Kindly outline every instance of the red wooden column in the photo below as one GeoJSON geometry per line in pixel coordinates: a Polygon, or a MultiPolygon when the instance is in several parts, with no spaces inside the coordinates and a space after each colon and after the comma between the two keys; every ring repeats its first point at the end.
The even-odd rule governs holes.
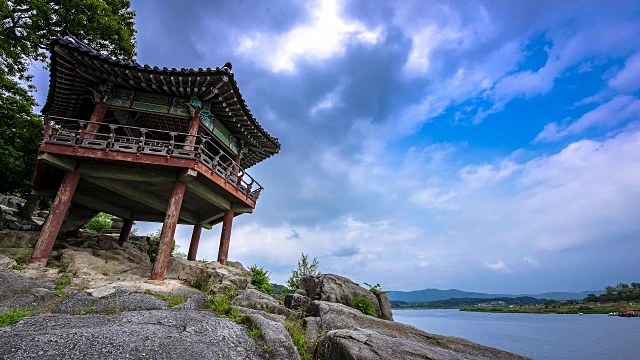
{"type": "Polygon", "coordinates": [[[231,231],[234,214],[233,210],[227,210],[224,215],[223,224],[221,234],[218,257],[217,261],[223,266],[228,258],[231,231]]]}
{"type": "Polygon", "coordinates": [[[195,224],[193,229],[189,250],[187,260],[194,261],[196,260],[197,251],[201,234],[202,228],[203,228],[203,224],[195,224]]]}
{"type": "Polygon", "coordinates": [[[174,185],[168,204],[161,233],[157,255],[153,267],[151,275],[151,280],[163,280],[168,264],[172,248],[174,236],[186,187],[186,183],[179,181],[175,181],[174,185]]]}
{"type": "MultiPolygon", "coordinates": [[[[196,135],[194,136],[188,136],[185,142],[186,143],[192,145],[194,145],[196,141],[197,136],[200,123],[200,120],[198,116],[192,116],[189,123],[188,134],[192,135],[196,135]]],[[[189,146],[185,146],[185,150],[193,150],[193,147],[189,146]]]]}
{"type": "Polygon", "coordinates": [[[134,221],[130,218],[126,218],[128,219],[123,219],[123,224],[120,235],[119,236],[118,243],[121,247],[127,241],[130,235],[134,221]]]}
{"type": "Polygon", "coordinates": [[[81,175],[77,170],[69,171],[66,173],[60,186],[55,199],[51,207],[50,213],[44,223],[37,243],[28,264],[42,267],[46,264],[61,226],[65,217],[81,175]]]}
{"type": "MultiPolygon", "coordinates": [[[[221,264],[224,265],[228,257],[232,225],[234,214],[233,210],[226,210],[224,215],[219,248],[218,259],[217,261],[221,264]]],[[[234,160],[236,164],[240,165],[241,158],[240,155],[235,155],[234,160]]],[[[237,171],[239,172],[239,167],[238,167],[237,171]]]]}
{"type": "MultiPolygon", "coordinates": [[[[103,120],[105,116],[107,109],[107,104],[102,102],[97,103],[95,108],[90,119],[91,123],[86,127],[85,132],[90,133],[98,132],[100,124],[103,120]]],[[[84,136],[87,139],[91,139],[95,138],[95,135],[89,134],[84,136]]]]}

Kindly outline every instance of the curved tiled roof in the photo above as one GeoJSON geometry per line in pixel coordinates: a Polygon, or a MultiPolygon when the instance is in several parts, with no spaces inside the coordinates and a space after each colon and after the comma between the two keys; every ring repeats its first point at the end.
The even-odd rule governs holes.
{"type": "Polygon", "coordinates": [[[160,68],[129,61],[115,59],[96,50],[69,34],[66,33],[50,42],[51,61],[50,84],[47,101],[42,110],[43,114],[75,118],[80,110],[81,103],[99,83],[112,82],[115,86],[179,97],[188,97],[196,94],[200,99],[212,102],[211,110],[215,117],[224,124],[235,137],[244,140],[250,151],[243,157],[243,167],[249,167],[279,152],[280,146],[278,139],[270,135],[259,123],[252,114],[244,100],[228,64],[220,68],[192,69],[160,68]]]}

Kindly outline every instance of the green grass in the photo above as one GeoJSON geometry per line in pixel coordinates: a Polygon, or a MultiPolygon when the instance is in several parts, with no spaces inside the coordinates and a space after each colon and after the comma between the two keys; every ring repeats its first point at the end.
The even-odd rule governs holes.
{"type": "Polygon", "coordinates": [[[303,319],[289,318],[286,321],[285,326],[290,336],[295,347],[296,347],[301,359],[302,360],[312,360],[312,355],[307,353],[307,342],[305,336],[305,330],[303,324],[303,319]]]}
{"type": "Polygon", "coordinates": [[[24,317],[31,316],[30,312],[25,308],[24,310],[17,307],[0,313],[0,327],[5,327],[17,323],[20,319],[24,317]]]}
{"type": "Polygon", "coordinates": [[[58,296],[60,296],[64,290],[70,283],[70,277],[65,275],[60,278],[56,283],[55,294],[58,296]]]}
{"type": "Polygon", "coordinates": [[[198,289],[202,291],[206,291],[208,286],[209,279],[203,274],[198,274],[195,278],[191,283],[190,285],[193,287],[198,289]]]}
{"type": "Polygon", "coordinates": [[[243,324],[246,320],[247,316],[246,314],[240,314],[238,310],[235,308],[231,308],[231,309],[228,314],[229,318],[239,324],[243,324]]]}
{"type": "Polygon", "coordinates": [[[219,314],[223,314],[228,310],[231,305],[231,301],[237,296],[236,292],[232,290],[228,290],[223,294],[215,295],[209,294],[207,301],[207,306],[213,311],[219,314]]]}
{"type": "Polygon", "coordinates": [[[154,292],[148,289],[144,291],[144,294],[151,295],[168,302],[168,307],[171,308],[180,304],[184,303],[187,299],[187,297],[185,296],[169,293],[154,292]]]}
{"type": "Polygon", "coordinates": [[[12,270],[20,271],[21,270],[21,266],[17,264],[12,265],[9,269],[12,270]]]}
{"type": "Polygon", "coordinates": [[[260,329],[252,325],[249,330],[248,334],[250,338],[256,339],[260,338],[262,335],[262,333],[260,329]]]}

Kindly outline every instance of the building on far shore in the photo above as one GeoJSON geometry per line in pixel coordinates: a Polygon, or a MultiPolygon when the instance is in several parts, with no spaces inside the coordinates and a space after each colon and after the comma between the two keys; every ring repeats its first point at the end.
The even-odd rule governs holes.
{"type": "Polygon", "coordinates": [[[245,170],[279,152],[280,144],[258,122],[249,110],[235,82],[230,63],[216,69],[167,69],[116,60],[93,49],[67,32],[50,43],[51,61],[50,86],[47,101],[42,111],[45,123],[34,185],[34,194],[55,199],[29,263],[35,266],[45,265],[69,206],[76,204],[125,219],[119,239],[121,246],[127,239],[134,221],[163,222],[158,253],[151,275],[152,279],[163,280],[171,250],[177,223],[193,225],[193,232],[187,260],[195,260],[202,228],[210,229],[214,224],[223,223],[217,261],[224,264],[227,259],[233,218],[239,214],[252,213],[263,187],[245,170]]]}

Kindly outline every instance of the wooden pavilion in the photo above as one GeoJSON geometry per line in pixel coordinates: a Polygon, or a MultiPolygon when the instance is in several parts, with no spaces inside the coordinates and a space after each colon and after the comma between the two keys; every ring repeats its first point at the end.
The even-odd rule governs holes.
{"type": "Polygon", "coordinates": [[[125,220],[119,240],[120,246],[127,240],[134,220],[140,221],[163,222],[158,252],[151,275],[151,279],[162,280],[167,267],[177,223],[194,225],[188,260],[195,260],[201,230],[223,222],[218,259],[224,265],[228,255],[233,216],[252,212],[263,187],[244,170],[280,151],[280,143],[260,126],[249,110],[239,90],[229,63],[219,69],[167,69],[116,60],[93,49],[68,33],[50,42],[51,62],[50,85],[47,101],[42,111],[45,123],[34,185],[34,194],[55,198],[29,263],[39,267],[46,263],[68,208],[73,203],[117,216],[125,220]]]}

